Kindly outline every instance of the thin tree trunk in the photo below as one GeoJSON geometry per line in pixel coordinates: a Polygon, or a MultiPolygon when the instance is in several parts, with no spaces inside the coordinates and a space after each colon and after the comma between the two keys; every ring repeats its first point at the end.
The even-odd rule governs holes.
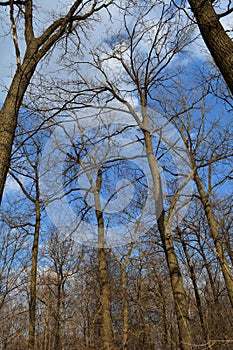
{"type": "Polygon", "coordinates": [[[122,348],[123,350],[127,350],[128,346],[128,329],[129,313],[128,308],[127,287],[127,270],[126,272],[128,262],[133,248],[133,241],[131,241],[129,249],[124,260],[122,262],[114,253],[114,256],[117,261],[121,267],[121,276],[122,290],[123,310],[123,331],[122,344],[122,348]]]}
{"type": "Polygon", "coordinates": [[[102,350],[109,350],[113,348],[112,325],[111,310],[110,293],[108,271],[107,254],[104,245],[105,240],[104,235],[104,223],[103,212],[101,211],[100,196],[99,192],[100,192],[102,180],[102,172],[100,169],[98,172],[98,176],[96,185],[96,189],[94,193],[95,204],[96,210],[96,214],[98,226],[98,257],[99,271],[101,294],[102,318],[101,330],[102,346],[102,350]]]}
{"type": "Polygon", "coordinates": [[[189,0],[190,5],[195,17],[204,41],[215,62],[227,84],[232,94],[233,94],[233,43],[232,39],[228,36],[222,25],[220,21],[220,17],[216,13],[214,9],[212,0],[189,0]]]}
{"type": "Polygon", "coordinates": [[[201,183],[201,181],[198,174],[196,169],[194,176],[194,180],[195,180],[200,197],[206,216],[210,230],[211,235],[213,239],[217,254],[221,267],[226,285],[226,287],[231,305],[232,305],[233,308],[233,280],[229,266],[227,260],[225,256],[223,247],[219,235],[217,225],[216,225],[214,213],[212,208],[206,195],[201,183]]]}
{"type": "Polygon", "coordinates": [[[39,149],[37,149],[37,153],[36,157],[35,164],[33,164],[29,157],[27,153],[23,153],[32,167],[35,174],[35,198],[28,192],[20,180],[16,177],[12,171],[11,175],[16,181],[22,190],[25,196],[34,204],[35,208],[35,228],[34,232],[32,249],[31,266],[30,284],[29,299],[29,327],[28,350],[34,350],[35,346],[35,339],[36,317],[36,312],[37,290],[37,276],[38,258],[39,238],[41,221],[40,200],[39,180],[38,165],[38,157],[39,149]]]}
{"type": "Polygon", "coordinates": [[[144,130],[144,134],[147,154],[147,156],[152,176],[155,192],[155,202],[158,208],[156,213],[157,217],[158,226],[166,258],[170,276],[171,283],[175,305],[175,309],[178,322],[179,333],[180,343],[180,349],[185,350],[191,350],[193,341],[191,332],[191,328],[189,323],[188,308],[188,301],[187,301],[181,273],[174,247],[173,240],[172,236],[166,223],[166,219],[165,214],[163,207],[161,192],[161,185],[160,178],[157,161],[154,155],[154,153],[151,136],[148,131],[144,130]]]}
{"type": "Polygon", "coordinates": [[[231,239],[231,235],[230,231],[232,226],[233,226],[233,217],[225,228],[224,226],[222,231],[222,233],[224,241],[226,248],[227,253],[230,259],[232,265],[233,267],[233,251],[230,239],[231,239]]]}
{"type": "Polygon", "coordinates": [[[48,294],[48,298],[46,306],[45,322],[44,337],[43,346],[43,350],[49,350],[50,346],[49,347],[50,339],[50,334],[49,336],[50,328],[50,307],[51,309],[50,302],[50,296],[48,287],[47,286],[48,294]]]}
{"type": "Polygon", "coordinates": [[[39,180],[37,170],[36,171],[36,197],[35,204],[36,216],[36,220],[34,236],[32,251],[32,264],[31,269],[30,290],[29,313],[29,331],[28,350],[34,350],[35,346],[35,337],[36,315],[36,310],[37,288],[37,272],[38,250],[39,237],[40,227],[40,213],[39,190],[39,180]]]}
{"type": "Polygon", "coordinates": [[[61,350],[65,350],[65,330],[66,320],[66,316],[65,299],[65,290],[64,281],[62,284],[62,321],[61,338],[61,350]]]}
{"type": "Polygon", "coordinates": [[[56,309],[55,329],[54,348],[54,350],[60,350],[61,348],[60,336],[61,320],[60,321],[61,315],[61,283],[60,276],[58,276],[57,300],[56,309]]]}
{"type": "Polygon", "coordinates": [[[123,335],[122,344],[123,350],[127,350],[128,346],[128,317],[129,319],[128,310],[127,289],[127,282],[126,271],[126,267],[124,264],[122,267],[122,288],[123,306],[123,335]]]}

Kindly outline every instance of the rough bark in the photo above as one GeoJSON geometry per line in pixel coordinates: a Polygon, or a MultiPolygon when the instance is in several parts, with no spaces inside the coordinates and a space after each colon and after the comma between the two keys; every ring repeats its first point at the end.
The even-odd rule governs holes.
{"type": "Polygon", "coordinates": [[[202,36],[205,43],[214,60],[224,79],[232,94],[233,94],[233,43],[232,39],[228,36],[222,25],[220,21],[220,17],[215,11],[213,5],[213,1],[209,0],[189,0],[192,12],[193,12],[202,36]]]}

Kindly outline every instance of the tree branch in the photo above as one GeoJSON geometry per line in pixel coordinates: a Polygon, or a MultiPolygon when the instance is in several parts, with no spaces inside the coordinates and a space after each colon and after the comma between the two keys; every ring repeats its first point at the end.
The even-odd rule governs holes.
{"type": "Polygon", "coordinates": [[[26,0],[25,3],[25,16],[24,14],[25,22],[25,40],[27,45],[29,45],[35,38],[33,29],[32,16],[32,0],[26,0]]]}
{"type": "MultiPolygon", "coordinates": [[[[8,1],[4,2],[0,1],[0,6],[10,6],[12,2],[12,1],[8,1]]],[[[14,5],[25,5],[25,1],[19,1],[21,0],[17,1],[13,1],[13,6],[14,5]]]]}
{"type": "Polygon", "coordinates": [[[21,65],[20,50],[19,51],[18,39],[16,26],[14,16],[14,2],[11,0],[10,3],[10,17],[13,40],[15,49],[17,64],[18,69],[21,65]]]}
{"type": "Polygon", "coordinates": [[[217,13],[218,18],[221,18],[226,16],[232,13],[233,12],[233,8],[231,8],[226,11],[222,13],[218,14],[217,13]]]}

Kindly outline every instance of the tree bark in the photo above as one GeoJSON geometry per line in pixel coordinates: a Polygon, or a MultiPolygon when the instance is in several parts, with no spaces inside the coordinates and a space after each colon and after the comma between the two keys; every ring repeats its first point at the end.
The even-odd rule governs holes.
{"type": "Polygon", "coordinates": [[[189,0],[192,12],[193,12],[202,36],[205,43],[224,79],[232,94],[233,94],[233,43],[232,39],[228,36],[221,23],[220,18],[215,11],[213,5],[213,1],[209,0],[189,0]]]}

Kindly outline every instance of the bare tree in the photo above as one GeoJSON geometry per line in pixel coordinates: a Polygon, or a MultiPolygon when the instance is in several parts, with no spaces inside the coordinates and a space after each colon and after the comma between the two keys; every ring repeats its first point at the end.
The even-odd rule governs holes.
{"type": "Polygon", "coordinates": [[[174,200],[171,205],[170,213],[167,218],[163,205],[160,177],[157,160],[154,153],[151,130],[149,126],[150,122],[147,109],[149,98],[153,99],[153,95],[155,91],[153,87],[161,82],[161,84],[166,90],[166,84],[172,76],[178,74],[166,69],[173,58],[177,54],[190,42],[189,31],[183,30],[178,16],[176,21],[173,22],[175,28],[170,27],[170,21],[176,14],[173,8],[161,3],[159,11],[160,17],[157,23],[152,25],[150,21],[146,19],[147,14],[154,11],[155,5],[152,5],[148,8],[143,8],[138,16],[131,23],[133,12],[129,5],[124,14],[124,36],[122,33],[116,34],[116,39],[117,43],[113,45],[112,52],[99,52],[93,53],[93,62],[89,64],[98,70],[101,77],[93,88],[96,92],[101,86],[99,82],[102,78],[102,89],[106,90],[110,94],[105,98],[110,100],[113,98],[123,105],[128,113],[132,115],[142,132],[146,150],[147,158],[153,181],[155,202],[157,203],[158,209],[156,213],[157,217],[158,227],[167,261],[173,292],[180,334],[180,348],[189,350],[192,346],[192,332],[189,324],[188,305],[181,271],[177,257],[171,232],[169,227],[169,223],[172,219],[170,215],[179,195],[178,193],[174,196],[174,200]],[[107,71],[105,63],[112,60],[115,61],[122,67],[121,77],[128,88],[121,87],[117,76],[111,76],[107,71]],[[131,104],[127,99],[127,94],[136,90],[140,103],[140,117],[131,104]],[[149,43],[149,49],[145,53],[145,48],[140,47],[145,42],[149,43]],[[180,34],[173,37],[174,31],[180,34]]]}
{"type": "Polygon", "coordinates": [[[32,248],[31,261],[31,268],[29,300],[29,334],[28,349],[33,350],[35,346],[35,338],[36,316],[37,285],[38,254],[39,246],[39,239],[41,223],[41,205],[40,200],[39,177],[39,168],[38,168],[40,153],[40,144],[36,143],[34,138],[32,147],[35,147],[35,154],[31,155],[26,145],[22,145],[21,159],[24,159],[29,164],[25,166],[21,163],[19,166],[12,169],[10,173],[12,177],[20,187],[27,200],[31,202],[34,207],[35,211],[34,210],[35,217],[32,248]],[[34,174],[29,177],[33,182],[32,186],[35,186],[34,195],[31,190],[31,187],[27,188],[28,184],[25,186],[22,181],[19,177],[20,174],[22,178],[28,177],[24,170],[28,170],[28,165],[34,174]],[[21,173],[21,166],[24,169],[21,173]]]}
{"type": "Polygon", "coordinates": [[[9,13],[13,40],[15,51],[17,66],[4,102],[0,112],[0,152],[1,156],[0,171],[0,202],[1,200],[8,170],[10,165],[11,153],[15,132],[17,125],[18,114],[24,96],[29,84],[38,64],[42,59],[54,46],[59,40],[65,37],[67,38],[72,31],[77,31],[78,35],[77,25],[91,17],[96,12],[107,6],[111,2],[84,1],[80,0],[74,1],[66,13],[50,24],[40,35],[36,36],[35,33],[36,28],[33,10],[35,4],[32,0],[20,1],[11,1],[0,2],[0,6],[9,8],[9,13]],[[22,15],[24,24],[24,43],[26,47],[23,55],[21,54],[17,31],[20,29],[16,26],[15,9],[22,15]]]}
{"type": "Polygon", "coordinates": [[[214,207],[212,201],[213,191],[219,186],[227,181],[232,172],[231,167],[231,161],[233,154],[230,146],[231,142],[231,133],[228,127],[220,129],[215,133],[219,136],[213,136],[213,131],[218,123],[214,122],[207,133],[205,133],[206,123],[205,111],[201,108],[201,122],[195,143],[195,146],[192,142],[188,129],[181,120],[180,125],[180,131],[185,143],[187,144],[190,149],[190,156],[194,171],[194,178],[197,188],[199,197],[204,209],[212,237],[215,245],[216,251],[223,273],[231,305],[233,306],[233,280],[230,268],[224,250],[223,243],[219,234],[219,228],[218,221],[214,213],[214,207]],[[227,159],[230,165],[226,165],[226,169],[227,173],[222,175],[222,177],[218,182],[215,179],[216,166],[227,159]],[[207,189],[205,189],[200,173],[207,166],[207,176],[208,182],[207,189]],[[208,136],[208,142],[202,153],[199,153],[199,147],[205,140],[208,136]],[[219,151],[220,145],[223,152],[219,151]],[[222,138],[222,142],[218,143],[222,138]]]}

